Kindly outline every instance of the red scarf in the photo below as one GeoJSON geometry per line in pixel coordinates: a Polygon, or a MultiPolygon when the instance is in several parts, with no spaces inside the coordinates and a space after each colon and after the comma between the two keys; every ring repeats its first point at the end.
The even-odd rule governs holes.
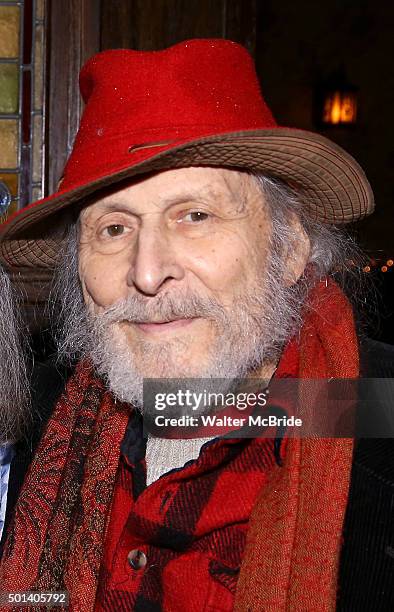
{"type": "MultiPolygon", "coordinates": [[[[71,603],[70,610],[88,612],[93,609],[121,444],[129,416],[130,406],[115,402],[87,363],[81,363],[70,381],[50,420],[22,489],[8,538],[1,567],[0,582],[2,591],[51,590],[68,589],[71,603]]],[[[284,467],[273,469],[269,482],[263,489],[252,512],[245,555],[236,596],[236,610],[331,610],[335,608],[336,578],[342,526],[347,499],[352,453],[352,439],[294,440],[288,442],[284,467]]],[[[310,296],[308,313],[299,340],[291,342],[280,363],[279,370],[301,378],[358,377],[358,351],[351,307],[337,285],[319,283],[310,296]]]]}

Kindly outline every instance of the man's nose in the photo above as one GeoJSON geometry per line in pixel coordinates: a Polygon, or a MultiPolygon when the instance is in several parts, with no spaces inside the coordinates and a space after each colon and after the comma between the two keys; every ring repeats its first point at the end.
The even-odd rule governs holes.
{"type": "Polygon", "coordinates": [[[184,276],[184,270],[178,261],[179,255],[175,254],[171,239],[165,228],[141,227],[139,233],[136,245],[131,258],[130,267],[127,278],[128,285],[133,286],[142,293],[149,295],[155,295],[171,280],[181,280],[184,276]]]}

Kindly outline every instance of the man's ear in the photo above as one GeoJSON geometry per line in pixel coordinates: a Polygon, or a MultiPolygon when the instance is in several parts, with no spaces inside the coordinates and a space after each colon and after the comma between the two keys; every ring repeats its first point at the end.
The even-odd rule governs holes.
{"type": "Polygon", "coordinates": [[[310,254],[310,241],[297,215],[293,214],[290,224],[293,239],[286,252],[284,255],[284,283],[289,287],[297,282],[302,275],[308,262],[310,254]]]}

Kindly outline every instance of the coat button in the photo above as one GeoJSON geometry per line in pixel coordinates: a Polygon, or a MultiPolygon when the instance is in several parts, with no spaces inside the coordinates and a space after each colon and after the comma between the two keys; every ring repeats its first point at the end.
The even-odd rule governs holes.
{"type": "Polygon", "coordinates": [[[128,554],[127,558],[130,565],[133,569],[138,570],[142,569],[146,566],[147,562],[147,558],[144,552],[140,550],[136,549],[132,549],[128,554]]]}

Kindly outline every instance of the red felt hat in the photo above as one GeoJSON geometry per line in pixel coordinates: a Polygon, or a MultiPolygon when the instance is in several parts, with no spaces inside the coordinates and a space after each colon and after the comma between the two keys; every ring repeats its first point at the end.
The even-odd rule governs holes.
{"type": "Polygon", "coordinates": [[[230,41],[202,39],[183,42],[161,51],[112,50],[99,53],[91,58],[80,72],[80,89],[86,105],[73,149],[57,192],[19,211],[2,226],[0,234],[0,259],[10,267],[31,266],[50,269],[55,265],[64,231],[64,209],[83,205],[86,198],[103,188],[143,173],[187,166],[213,166],[235,168],[272,175],[297,186],[310,215],[324,222],[338,224],[357,220],[373,212],[373,194],[364,173],[355,160],[337,145],[317,134],[296,129],[278,127],[261,94],[252,59],[243,47],[230,41]]]}

